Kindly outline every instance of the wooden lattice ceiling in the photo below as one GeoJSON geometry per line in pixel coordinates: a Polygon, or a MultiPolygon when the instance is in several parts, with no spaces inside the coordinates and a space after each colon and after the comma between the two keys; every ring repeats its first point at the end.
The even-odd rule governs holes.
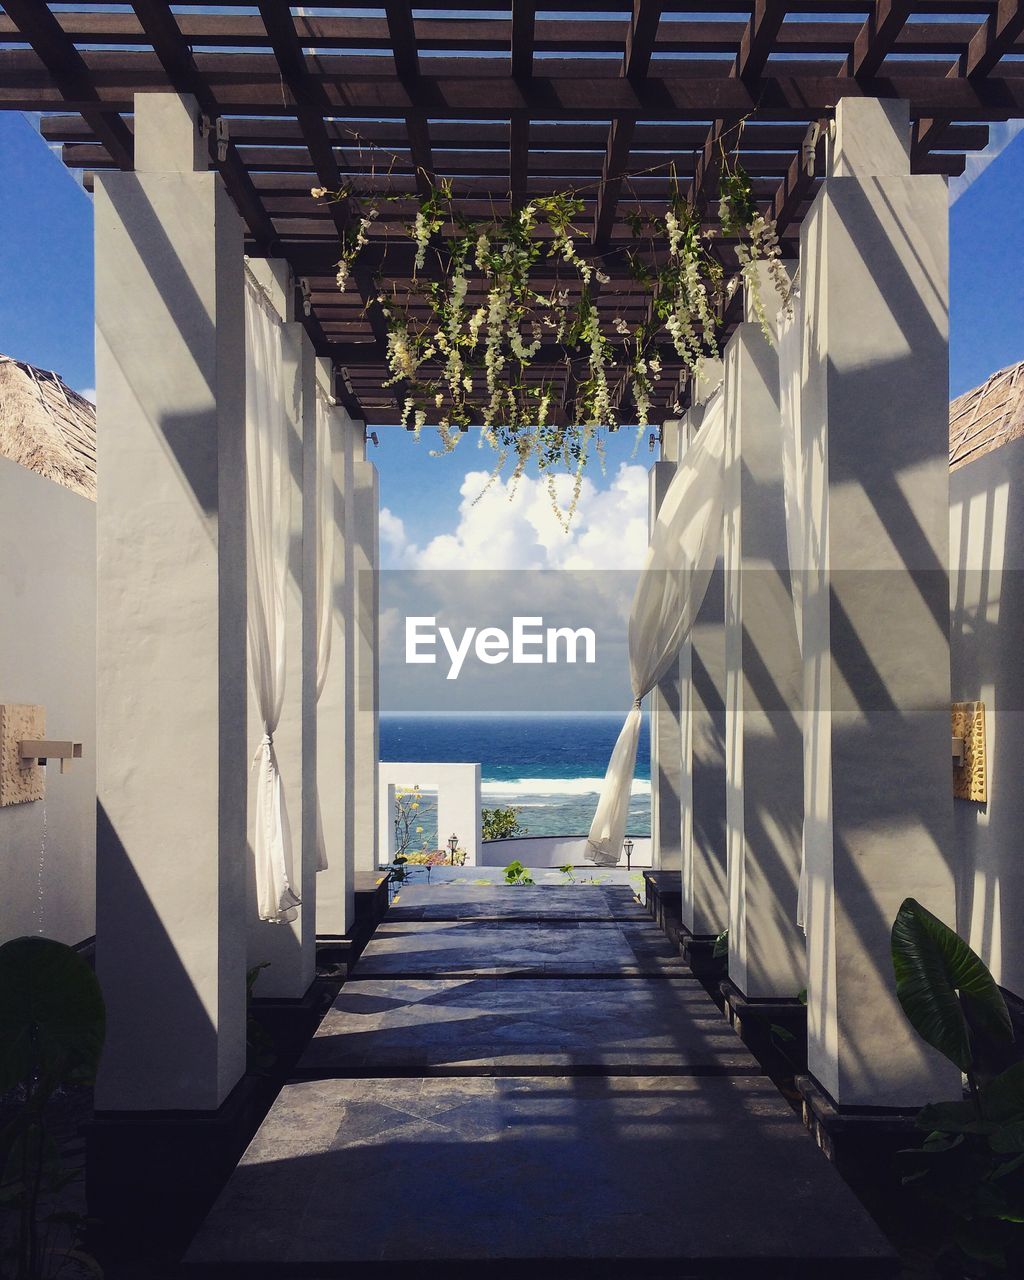
{"type": "MultiPolygon", "coordinates": [[[[669,162],[714,226],[718,144],[733,145],[741,118],[740,153],[764,208],[776,216],[787,250],[820,179],[809,174],[801,147],[810,123],[828,116],[841,96],[852,94],[905,97],[911,103],[915,171],[960,174],[966,153],[987,144],[987,123],[1024,114],[1024,3],[804,2],[662,4],[654,0],[562,0],[548,11],[531,0],[510,0],[510,9],[475,0],[454,10],[443,0],[304,7],[272,1],[210,5],[143,0],[128,4],[49,5],[40,0],[4,0],[0,14],[0,108],[42,112],[43,137],[62,145],[65,163],[88,172],[131,167],[133,93],[171,88],[195,95],[206,117],[226,119],[231,141],[221,157],[211,133],[211,154],[247,226],[251,254],[284,256],[308,285],[312,306],[307,323],[318,351],[338,361],[340,393],[354,412],[376,424],[399,420],[394,392],[382,387],[385,322],[376,303],[375,269],[397,280],[411,275],[413,249],[403,233],[431,181],[449,178],[468,217],[507,213],[534,194],[579,188],[586,202],[587,251],[602,254],[611,280],[598,299],[610,333],[614,315],[636,316],[647,300],[632,290],[624,258],[634,239],[624,213],[638,207],[663,212],[669,193],[669,162]],[[394,193],[345,295],[333,286],[338,240],[359,201],[325,203],[309,195],[313,186],[394,193]]],[[[661,417],[678,396],[681,363],[667,350],[654,408],[661,417]]],[[[549,371],[572,397],[573,376],[562,352],[551,350],[549,371]]],[[[735,259],[729,241],[716,241],[727,269],[735,259]]]]}

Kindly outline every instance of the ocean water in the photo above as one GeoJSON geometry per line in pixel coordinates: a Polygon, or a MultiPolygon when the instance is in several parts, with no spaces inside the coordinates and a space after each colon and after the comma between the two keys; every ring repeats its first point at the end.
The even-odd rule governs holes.
{"type": "MultiPolygon", "coordinates": [[[[621,716],[598,714],[510,715],[506,714],[446,715],[389,713],[380,717],[380,760],[435,763],[480,762],[483,807],[521,807],[519,819],[531,835],[585,835],[589,829],[604,774],[622,723],[621,716]]],[[[645,714],[642,726],[628,824],[632,836],[650,835],[649,723],[645,714]]],[[[428,844],[436,835],[436,824],[423,834],[428,844]]]]}

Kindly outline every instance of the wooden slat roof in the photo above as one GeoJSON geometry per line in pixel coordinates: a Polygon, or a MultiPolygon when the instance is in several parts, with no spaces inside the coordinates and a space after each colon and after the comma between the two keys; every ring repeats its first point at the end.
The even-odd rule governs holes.
{"type": "MultiPolygon", "coordinates": [[[[443,0],[317,6],[313,17],[277,0],[221,3],[214,14],[192,0],[56,6],[37,0],[4,0],[0,17],[0,107],[43,112],[43,137],[62,146],[66,163],[89,172],[131,167],[133,94],[171,88],[195,94],[205,115],[227,119],[231,141],[223,158],[210,151],[247,225],[250,254],[285,256],[308,285],[313,308],[307,322],[318,352],[337,359],[340,394],[353,412],[375,423],[398,421],[397,388],[382,388],[385,323],[377,304],[376,271],[400,283],[411,276],[413,252],[406,234],[420,197],[436,179],[450,179],[461,211],[473,218],[507,213],[537,194],[578,188],[586,203],[581,248],[602,255],[611,280],[598,299],[611,338],[613,317],[639,315],[648,299],[632,285],[625,255],[636,246],[626,212],[663,213],[670,193],[670,165],[715,226],[717,156],[736,141],[762,207],[778,218],[785,252],[793,253],[799,224],[821,178],[809,175],[800,149],[809,124],[830,115],[840,97],[851,94],[907,97],[912,108],[915,171],[956,175],[967,152],[987,145],[987,123],[1024,114],[1024,3],[1012,0],[960,3],[834,0],[662,3],[658,0],[566,0],[546,10],[531,0],[471,0],[455,9],[443,0]],[[333,287],[339,240],[364,193],[392,193],[345,295],[333,287]],[[312,199],[310,187],[345,185],[355,198],[333,203],[312,199]]],[[[678,395],[682,363],[668,349],[657,389],[655,415],[663,417],[678,395]]],[[[571,391],[571,368],[553,347],[547,372],[571,391]]],[[[715,242],[727,270],[735,264],[734,245],[715,242]]]]}
{"type": "Polygon", "coordinates": [[[1017,363],[994,373],[982,384],[950,403],[950,469],[954,470],[1024,435],[1024,363],[1017,363]]]}

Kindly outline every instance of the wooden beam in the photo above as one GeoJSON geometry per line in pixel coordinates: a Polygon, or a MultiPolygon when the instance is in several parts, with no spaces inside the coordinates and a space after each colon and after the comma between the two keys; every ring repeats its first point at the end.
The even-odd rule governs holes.
{"type": "Polygon", "coordinates": [[[912,4],[907,0],[875,0],[873,8],[857,35],[841,74],[853,78],[874,76],[878,74],[887,55],[892,51],[904,28],[912,9],[912,4]]]}
{"type": "Polygon", "coordinates": [[[535,43],[535,26],[536,0],[512,0],[512,15],[510,49],[511,73],[514,79],[530,80],[533,74],[533,60],[535,43]]]}
{"type": "MultiPolygon", "coordinates": [[[[610,238],[635,133],[636,120],[634,116],[613,120],[608,135],[593,231],[593,244],[599,252],[605,248],[610,238]]],[[[662,10],[662,0],[633,0],[632,17],[624,48],[621,77],[631,84],[642,85],[647,77],[662,10]]]]}
{"type": "MultiPolygon", "coordinates": [[[[716,74],[664,74],[650,77],[641,86],[630,83],[625,77],[581,75],[574,66],[569,73],[553,72],[524,84],[509,76],[466,74],[421,76],[419,84],[409,87],[394,77],[357,75],[337,81],[324,71],[317,74],[330,103],[330,115],[380,120],[384,115],[403,115],[414,106],[428,110],[431,119],[453,121],[508,119],[512,114],[526,113],[546,122],[604,121],[621,117],[678,123],[707,120],[709,116],[734,122],[757,111],[763,121],[807,121],[832,111],[839,99],[853,92],[865,96],[907,98],[912,117],[943,114],[961,121],[1003,120],[1024,114],[1024,76],[948,77],[921,70],[895,72],[879,79],[851,80],[795,62],[784,74],[766,75],[748,86],[737,78],[716,74]]],[[[224,114],[295,116],[295,106],[283,95],[275,58],[272,55],[196,55],[197,67],[208,80],[224,114]],[[256,59],[258,74],[250,75],[245,64],[256,59]]],[[[49,110],[96,106],[96,96],[80,102],[75,94],[62,93],[56,80],[33,51],[0,48],[0,109],[49,110]]],[[[101,110],[130,110],[138,86],[157,91],[169,84],[150,52],[84,53],[90,72],[88,89],[98,97],[101,110]]]]}
{"type": "MultiPolygon", "coordinates": [[[[219,115],[218,105],[204,78],[198,72],[189,47],[178,27],[167,0],[134,0],[133,8],[140,23],[175,91],[192,95],[203,112],[212,120],[219,115]]],[[[224,159],[220,161],[215,144],[211,150],[211,157],[217,165],[227,189],[258,248],[269,255],[279,248],[277,234],[257,192],[247,169],[240,159],[234,145],[229,142],[224,159]]]]}
{"type": "Polygon", "coordinates": [[[513,210],[519,210],[525,205],[529,170],[530,120],[523,116],[515,116],[510,120],[509,131],[509,171],[511,204],[513,210]]]}
{"type": "MultiPolygon", "coordinates": [[[[995,10],[977,29],[964,55],[950,70],[946,79],[971,83],[984,81],[996,66],[1004,53],[1009,51],[1024,29],[1024,4],[1019,0],[999,0],[995,10]]],[[[947,114],[919,117],[913,126],[911,149],[912,162],[918,160],[942,141],[952,118],[947,114]]]]}
{"type": "Polygon", "coordinates": [[[732,74],[747,83],[757,80],[763,73],[778,36],[785,17],[787,6],[782,0],[755,0],[750,20],[744,31],[732,74]]]}
{"type": "Polygon", "coordinates": [[[1024,30],[1024,4],[1017,0],[1000,0],[985,23],[980,26],[971,41],[961,63],[961,73],[970,78],[987,76],[994,69],[1004,54],[1011,51],[1018,37],[1024,30]]]}
{"type": "Polygon", "coordinates": [[[5,0],[4,8],[52,76],[63,97],[80,102],[81,114],[116,164],[122,169],[131,169],[133,164],[134,138],[118,111],[91,106],[93,102],[99,103],[99,96],[91,83],[88,68],[75,46],[47,5],[34,0],[5,0]]]}
{"type": "Polygon", "coordinates": [[[385,0],[385,10],[396,74],[401,81],[406,82],[414,81],[420,76],[420,70],[412,6],[407,0],[385,0]]]}

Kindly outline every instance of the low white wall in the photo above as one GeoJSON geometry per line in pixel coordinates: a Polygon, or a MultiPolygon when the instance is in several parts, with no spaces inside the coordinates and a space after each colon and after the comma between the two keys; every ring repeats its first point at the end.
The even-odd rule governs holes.
{"type": "Polygon", "coordinates": [[[951,688],[954,701],[980,700],[985,702],[988,768],[988,802],[983,805],[954,799],[957,866],[958,928],[991,968],[998,983],[1024,997],[1024,857],[1020,846],[1024,827],[1024,791],[1017,771],[1024,754],[1024,439],[1019,438],[951,472],[951,688]]]}
{"type": "Polygon", "coordinates": [[[45,708],[47,736],[83,742],[83,756],[62,775],[57,764],[47,765],[45,801],[0,808],[0,942],[25,934],[41,933],[68,943],[84,941],[95,933],[96,770],[95,757],[96,567],[96,508],[93,502],[0,457],[0,702],[38,704],[45,708]],[[45,818],[45,851],[41,864],[45,818]]]}
{"type": "Polygon", "coordinates": [[[396,848],[394,814],[396,788],[410,789],[416,785],[425,791],[437,791],[438,848],[446,849],[449,835],[456,834],[459,839],[459,847],[466,851],[466,865],[475,865],[478,861],[481,839],[481,769],[479,763],[447,763],[385,762],[378,765],[379,793],[379,842],[378,858],[381,866],[392,861],[396,848]]]}
{"type": "MultiPolygon", "coordinates": [[[[594,867],[586,858],[587,838],[583,836],[524,837],[482,842],[480,849],[479,864],[489,866],[505,866],[516,859],[525,866],[533,868],[559,867],[568,864],[579,867],[594,867]]],[[[632,868],[651,866],[651,839],[647,837],[634,837],[634,848],[630,861],[632,868]]],[[[623,868],[627,867],[624,854],[618,864],[623,868]]]]}

